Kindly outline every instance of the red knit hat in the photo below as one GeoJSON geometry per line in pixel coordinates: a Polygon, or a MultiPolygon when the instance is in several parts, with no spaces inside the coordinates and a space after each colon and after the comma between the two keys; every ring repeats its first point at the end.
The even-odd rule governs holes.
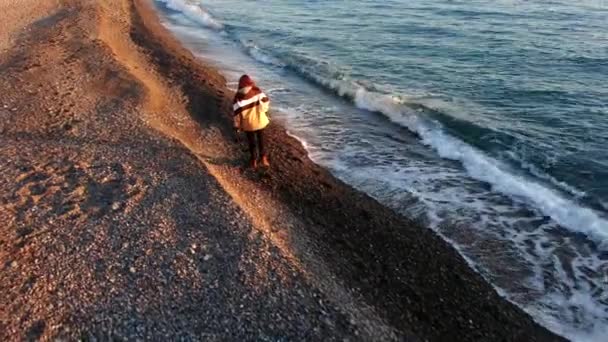
{"type": "Polygon", "coordinates": [[[255,82],[247,75],[243,75],[239,80],[239,89],[245,88],[247,87],[251,87],[255,86],[255,82]]]}

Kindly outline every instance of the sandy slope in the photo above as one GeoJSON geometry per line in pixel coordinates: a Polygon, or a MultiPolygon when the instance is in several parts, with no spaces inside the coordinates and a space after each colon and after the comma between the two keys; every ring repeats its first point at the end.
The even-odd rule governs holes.
{"type": "Polygon", "coordinates": [[[32,338],[75,337],[182,339],[287,339],[444,340],[457,336],[462,340],[559,340],[497,294],[442,240],[345,185],[308,160],[305,151],[276,124],[270,132],[273,169],[268,175],[242,171],[243,146],[233,143],[229,125],[230,94],[220,74],[196,60],[162,28],[146,0],[4,1],[0,7],[12,15],[3,25],[0,42],[5,50],[0,57],[0,220],[0,256],[0,340],[32,338]]]}
{"type": "Polygon", "coordinates": [[[0,52],[4,52],[11,48],[18,36],[24,32],[32,21],[41,18],[45,17],[58,8],[59,0],[49,0],[45,1],[35,0],[4,0],[0,2],[0,13],[2,13],[2,20],[0,20],[0,52]]]}
{"type": "Polygon", "coordinates": [[[134,59],[123,65],[119,63],[129,42],[121,22],[130,19],[126,1],[106,1],[100,9],[88,1],[74,1],[57,9],[54,15],[32,25],[0,61],[1,108],[0,167],[0,269],[0,340],[62,337],[143,338],[231,338],[276,337],[307,338],[355,336],[355,329],[327,298],[307,282],[257,230],[201,163],[179,144],[158,134],[144,122],[173,105],[179,110],[180,97],[170,89],[162,89],[162,101],[153,101],[155,80],[127,72],[148,67],[134,59]]]}

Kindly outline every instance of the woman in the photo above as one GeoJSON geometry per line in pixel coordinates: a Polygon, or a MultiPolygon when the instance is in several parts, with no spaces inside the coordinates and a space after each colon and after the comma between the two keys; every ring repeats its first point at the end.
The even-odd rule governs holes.
{"type": "Polygon", "coordinates": [[[251,157],[249,165],[253,168],[257,167],[259,156],[262,165],[268,167],[269,163],[264,144],[263,131],[269,123],[267,112],[269,108],[269,98],[258,88],[253,80],[248,75],[244,75],[240,78],[237,92],[234,99],[233,109],[234,111],[234,126],[237,133],[241,130],[245,132],[247,137],[251,157]]]}

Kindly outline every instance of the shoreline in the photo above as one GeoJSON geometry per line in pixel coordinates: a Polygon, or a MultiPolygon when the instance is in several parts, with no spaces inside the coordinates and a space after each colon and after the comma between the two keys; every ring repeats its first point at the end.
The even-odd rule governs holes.
{"type": "MultiPolygon", "coordinates": [[[[449,249],[453,256],[455,254],[460,263],[465,263],[465,267],[470,268],[461,256],[456,252],[454,248],[429,229],[419,226],[415,223],[404,218],[385,207],[367,195],[355,189],[334,177],[330,172],[311,161],[306,150],[296,138],[289,135],[284,127],[280,126],[275,123],[271,129],[271,142],[276,142],[281,146],[291,146],[286,150],[271,148],[273,156],[273,168],[276,164],[275,160],[277,155],[281,157],[279,167],[285,167],[287,170],[277,170],[281,172],[288,170],[295,170],[293,161],[295,154],[295,166],[304,160],[304,166],[311,169],[312,176],[310,182],[295,192],[297,196],[306,193],[306,188],[310,189],[314,187],[313,183],[316,182],[322,184],[321,191],[326,191],[334,187],[346,189],[343,194],[333,195],[336,197],[325,199],[329,203],[352,196],[357,199],[365,199],[361,202],[366,202],[373,203],[372,209],[378,208],[383,213],[390,212],[393,217],[407,224],[414,226],[414,229],[423,229],[432,236],[440,244],[441,248],[445,248],[449,249]],[[293,160],[286,160],[290,158],[293,160]]],[[[282,185],[287,184],[294,184],[288,181],[300,178],[301,174],[297,174],[288,179],[290,175],[286,175],[286,179],[279,184],[270,184],[266,183],[268,191],[284,190],[281,197],[292,203],[299,205],[294,197],[294,192],[291,188],[283,189],[278,188],[282,185]]],[[[364,208],[367,203],[356,207],[359,211],[355,217],[351,218],[351,222],[357,222],[359,217],[369,220],[370,213],[364,208]]],[[[166,28],[163,27],[158,31],[163,30],[170,36],[170,39],[176,41],[183,53],[191,56],[191,52],[182,46],[171,34],[166,28]]],[[[318,204],[317,211],[313,211],[311,216],[326,208],[324,205],[318,204]]],[[[343,241],[350,237],[340,236],[336,242],[348,244],[343,241]]],[[[374,256],[370,255],[361,259],[362,264],[367,260],[373,260],[374,256]]],[[[341,204],[335,210],[339,212],[349,204],[341,204]]],[[[224,109],[226,114],[223,119],[228,120],[230,111],[224,109]]],[[[326,223],[326,228],[338,225],[333,222],[331,223],[326,223]]],[[[199,58],[194,57],[194,63],[202,63],[199,58]]],[[[339,259],[338,253],[333,254],[334,260],[339,259]]],[[[225,101],[230,105],[230,97],[226,97],[225,101]]],[[[230,124],[229,120],[224,122],[225,126],[230,124]]],[[[227,89],[222,89],[230,94],[231,90],[227,89]]],[[[311,204],[316,200],[313,194],[311,204]]],[[[472,272],[479,278],[482,278],[474,271],[472,272]]],[[[325,237],[321,237],[319,240],[324,241],[325,237]]],[[[150,14],[158,17],[158,13],[150,14]]],[[[219,74],[218,70],[213,70],[213,72],[219,74]]],[[[377,226],[382,227],[384,223],[381,223],[377,226]]],[[[315,234],[324,234],[321,232],[315,232],[315,234]]],[[[204,68],[210,68],[207,66],[200,66],[204,68]]],[[[331,249],[331,244],[326,247],[331,249]]],[[[156,19],[156,25],[160,24],[156,19]]],[[[492,287],[491,291],[496,292],[492,287]]],[[[142,10],[140,6],[140,15],[142,10]]]]}
{"type": "MultiPolygon", "coordinates": [[[[195,57],[162,26],[152,5],[146,0],[103,1],[97,6],[74,1],[57,20],[62,23],[69,13],[77,17],[70,25],[78,25],[90,15],[98,19],[99,36],[92,39],[97,53],[106,51],[102,59],[115,66],[111,80],[98,85],[104,92],[109,84],[118,87],[104,96],[124,104],[120,110],[131,110],[140,117],[128,122],[134,132],[139,130],[137,123],[146,122],[160,137],[146,131],[151,145],[161,144],[151,152],[161,153],[166,143],[181,159],[167,167],[167,179],[171,178],[171,170],[188,164],[187,174],[196,172],[197,163],[217,189],[234,204],[240,221],[250,224],[249,230],[275,250],[280,277],[291,279],[284,284],[299,282],[311,288],[302,292],[319,292],[335,314],[328,320],[339,323],[346,316],[346,329],[331,330],[331,336],[350,336],[355,339],[426,340],[449,340],[457,336],[462,340],[556,341],[564,340],[539,325],[523,311],[497,294],[493,287],[471,268],[455,249],[430,229],[424,228],[383,206],[369,196],[350,187],[310,160],[305,149],[279,125],[273,123],[268,131],[272,168],[268,175],[240,171],[244,156],[242,146],[234,144],[230,124],[231,90],[225,88],[225,79],[212,67],[195,57]]],[[[2,310],[3,326],[12,333],[5,339],[19,339],[12,331],[22,331],[12,323],[8,312],[2,310]]],[[[75,128],[77,136],[88,129],[83,121],[73,120],[62,124],[75,128]]],[[[23,136],[23,130],[2,127],[7,136],[23,136]]],[[[95,54],[76,51],[78,58],[88,62],[95,54]]],[[[109,136],[99,140],[123,145],[122,139],[109,136]]],[[[41,336],[53,336],[57,333],[43,327],[41,336]]],[[[88,330],[86,320],[75,325],[83,331],[88,330]]],[[[116,127],[125,137],[129,137],[129,128],[116,127]]],[[[12,67],[1,60],[4,72],[11,72],[12,67]]],[[[113,225],[124,225],[130,219],[123,217],[113,225]]],[[[12,287],[2,283],[0,289],[13,293],[12,287]]],[[[151,153],[143,157],[143,161],[159,158],[151,153]]],[[[193,197],[193,207],[206,205],[193,197]]],[[[99,106],[90,106],[89,111],[100,111],[99,106]]],[[[195,233],[204,220],[191,228],[195,233]]],[[[10,220],[17,226],[21,216],[10,220]]],[[[1,253],[3,261],[10,256],[1,253]]]]}

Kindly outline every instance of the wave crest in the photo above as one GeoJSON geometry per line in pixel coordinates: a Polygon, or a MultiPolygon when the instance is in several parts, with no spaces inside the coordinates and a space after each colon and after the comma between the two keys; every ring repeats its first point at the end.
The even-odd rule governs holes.
{"type": "Polygon", "coordinates": [[[215,19],[199,5],[186,0],[156,0],[161,2],[168,8],[175,11],[183,13],[188,19],[197,23],[203,26],[214,30],[219,31],[223,30],[223,25],[215,19]]]}
{"type": "Polygon", "coordinates": [[[285,67],[285,64],[278,59],[267,53],[266,53],[255,44],[253,42],[241,40],[240,43],[245,49],[248,55],[257,61],[267,65],[278,67],[285,67]]]}
{"type": "MultiPolygon", "coordinates": [[[[593,210],[579,205],[573,200],[563,197],[559,192],[534,181],[510,172],[509,167],[472,146],[447,133],[439,122],[430,120],[419,113],[413,107],[427,108],[424,104],[388,94],[371,91],[357,82],[347,79],[327,78],[311,71],[310,61],[290,66],[308,79],[331,90],[340,96],[351,100],[358,108],[383,114],[392,122],[406,128],[419,136],[422,143],[434,149],[442,158],[459,161],[472,178],[490,184],[494,190],[509,196],[512,200],[529,204],[564,227],[575,233],[582,233],[597,244],[600,249],[608,251],[608,221],[593,210]]],[[[320,63],[313,60],[314,65],[320,63]]]]}

